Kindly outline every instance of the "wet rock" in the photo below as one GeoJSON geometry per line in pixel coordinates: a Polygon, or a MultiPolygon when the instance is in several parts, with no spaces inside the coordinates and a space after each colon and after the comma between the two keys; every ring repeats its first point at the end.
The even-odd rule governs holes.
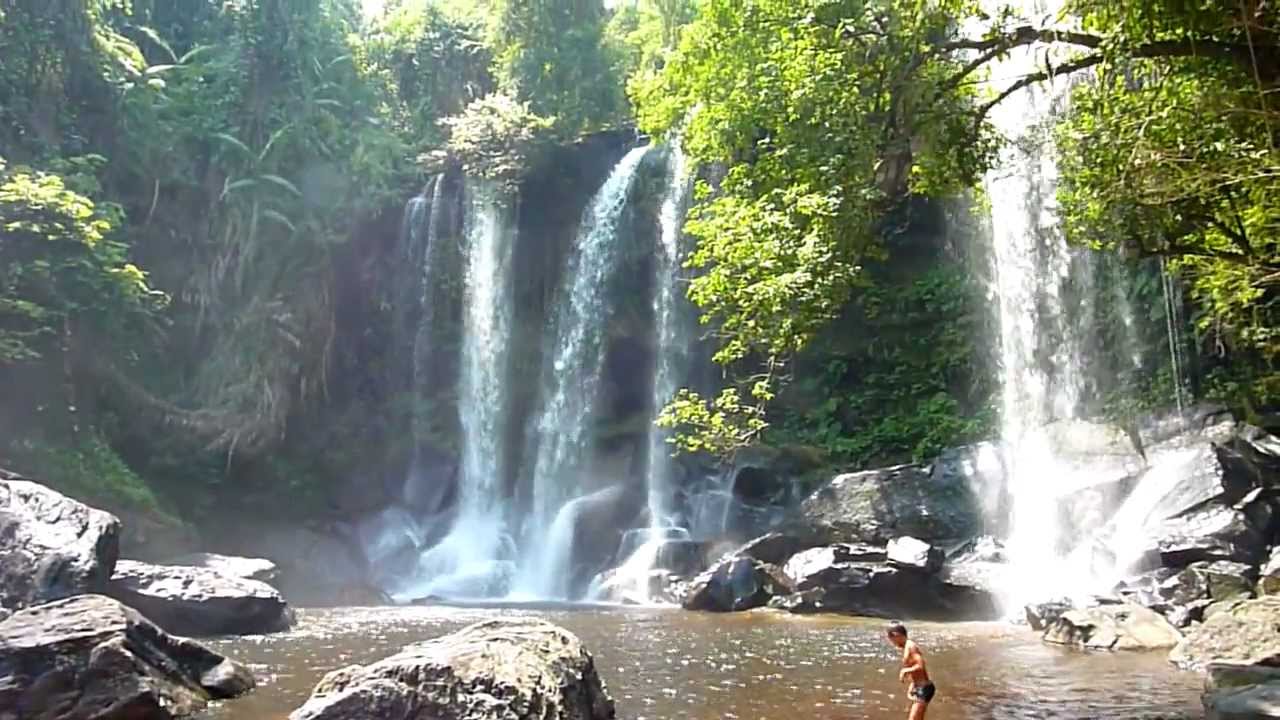
{"type": "Polygon", "coordinates": [[[1119,582],[1114,588],[1114,592],[1120,597],[1129,602],[1147,607],[1165,605],[1168,601],[1161,593],[1161,585],[1178,574],[1179,570],[1172,568],[1157,568],[1153,570],[1137,574],[1119,582]]]}
{"type": "Polygon", "coordinates": [[[287,631],[292,625],[293,615],[288,605],[274,588],[262,582],[227,576],[209,569],[185,566],[152,565],[133,561],[120,561],[108,587],[108,594],[135,609],[169,632],[188,636],[239,635],[287,631]]]}
{"type": "Polygon", "coordinates": [[[1157,590],[1158,597],[1170,606],[1185,606],[1195,602],[1208,599],[1209,595],[1208,576],[1194,565],[1183,570],[1161,582],[1157,590]]]}
{"type": "Polygon", "coordinates": [[[1186,637],[1170,654],[1171,661],[1187,669],[1202,669],[1214,662],[1231,662],[1261,665],[1280,666],[1280,597],[1270,596],[1236,603],[1206,618],[1204,623],[1189,631],[1186,637]]]}
{"type": "Polygon", "coordinates": [[[1220,661],[1209,663],[1206,668],[1206,676],[1205,689],[1210,692],[1214,691],[1280,681],[1280,667],[1265,666],[1233,661],[1220,661]]]}
{"type": "Polygon", "coordinates": [[[928,466],[914,464],[878,469],[838,476],[804,500],[793,523],[806,527],[814,534],[828,533],[830,540],[843,542],[884,544],[896,536],[909,535],[929,542],[952,541],[974,536],[981,527],[981,512],[978,499],[963,477],[957,474],[934,474],[928,466]]]}
{"type": "Polygon", "coordinates": [[[1271,549],[1270,559],[1263,566],[1260,571],[1260,577],[1255,590],[1259,596],[1270,595],[1280,595],[1280,547],[1271,549]]]}
{"type": "Polygon", "coordinates": [[[1163,563],[1168,566],[1183,567],[1199,561],[1211,562],[1222,560],[1256,565],[1262,558],[1266,544],[1258,530],[1251,525],[1243,512],[1234,508],[1220,505],[1209,505],[1205,507],[1166,521],[1158,529],[1156,546],[1163,563]]]}
{"type": "Polygon", "coordinates": [[[26,480],[0,470],[0,605],[13,610],[78,594],[104,591],[118,556],[120,523],[113,515],[87,506],[39,484],[26,480]]]}
{"type": "Polygon", "coordinates": [[[930,572],[935,572],[941,568],[945,557],[942,550],[915,538],[906,536],[892,539],[887,546],[887,556],[890,563],[903,567],[911,567],[930,572]]]}
{"type": "Polygon", "coordinates": [[[191,640],[171,636],[132,609],[101,595],[81,595],[28,608],[0,623],[0,717],[29,720],[165,720],[198,712],[211,699],[232,698],[253,689],[255,679],[247,669],[191,640]]]}
{"type": "Polygon", "coordinates": [[[279,570],[275,563],[263,558],[250,558],[209,553],[193,553],[173,558],[164,564],[197,567],[214,571],[227,576],[268,583],[272,583],[278,578],[279,570]]]}
{"type": "MultiPolygon", "coordinates": [[[[995,443],[984,442],[945,450],[933,462],[930,472],[931,482],[938,487],[968,487],[983,518],[1006,518],[1008,504],[1006,474],[1000,449],[995,443]]],[[[996,527],[991,530],[1000,534],[1008,531],[1006,527],[996,527]]]]}
{"type": "Polygon", "coordinates": [[[765,606],[774,595],[790,593],[791,589],[775,569],[752,558],[740,557],[727,557],[691,581],[682,606],[688,610],[720,612],[735,612],[765,606]]]}
{"type": "Polygon", "coordinates": [[[1042,632],[1046,629],[1065,613],[1075,608],[1069,600],[1056,600],[1046,602],[1031,604],[1024,607],[1024,615],[1027,622],[1033,631],[1042,632]]]}
{"type": "Polygon", "coordinates": [[[1280,682],[1211,692],[1204,696],[1205,720],[1262,720],[1270,718],[1280,718],[1280,682]]]}
{"type": "Polygon", "coordinates": [[[1161,615],[1150,609],[1130,604],[1116,604],[1066,611],[1046,629],[1042,639],[1049,643],[1096,650],[1142,650],[1174,647],[1182,638],[1182,634],[1161,615]]]}
{"type": "Polygon", "coordinates": [[[540,619],[487,620],[446,636],[409,646],[397,654],[366,666],[353,666],[329,673],[316,687],[309,701],[290,715],[291,720],[419,720],[425,718],[466,718],[470,720],[502,720],[518,718],[556,718],[560,720],[610,720],[615,717],[614,704],[597,672],[592,657],[574,634],[540,619]]]}
{"type": "Polygon", "coordinates": [[[827,544],[827,539],[814,535],[804,535],[799,533],[781,532],[770,532],[748,542],[735,550],[733,555],[753,558],[762,562],[781,566],[786,564],[793,556],[808,549],[827,544]]]}
{"type": "Polygon", "coordinates": [[[662,542],[655,554],[654,566],[679,576],[691,577],[707,569],[707,557],[710,551],[708,543],[684,539],[670,539],[662,542]]]}

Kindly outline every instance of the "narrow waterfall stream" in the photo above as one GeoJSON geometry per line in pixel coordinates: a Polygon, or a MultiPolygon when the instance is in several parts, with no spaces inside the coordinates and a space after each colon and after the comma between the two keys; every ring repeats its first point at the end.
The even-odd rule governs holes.
{"type": "Polygon", "coordinates": [[[399,594],[406,598],[440,594],[453,597],[491,597],[502,592],[511,574],[513,546],[505,514],[502,480],[505,476],[503,435],[508,411],[507,376],[511,336],[512,279],[511,256],[514,228],[509,200],[494,182],[470,179],[467,186],[465,296],[458,409],[463,432],[458,505],[452,528],[445,538],[420,555],[414,584],[399,594]]]}
{"type": "Polygon", "coordinates": [[[537,448],[531,465],[532,509],[521,534],[523,551],[514,592],[517,596],[568,599],[574,524],[588,489],[583,473],[599,391],[606,329],[611,317],[608,285],[619,256],[618,227],[638,170],[650,147],[633,148],[621,160],[589,204],[583,216],[571,256],[544,339],[545,367],[542,378],[541,405],[531,425],[531,446],[537,448]]]}

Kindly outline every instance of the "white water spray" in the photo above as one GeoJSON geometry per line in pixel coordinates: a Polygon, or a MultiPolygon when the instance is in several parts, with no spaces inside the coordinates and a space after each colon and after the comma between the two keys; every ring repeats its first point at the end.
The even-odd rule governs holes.
{"type": "Polygon", "coordinates": [[[542,404],[531,429],[536,453],[532,469],[532,509],[522,533],[525,551],[515,591],[517,595],[541,598],[567,599],[570,585],[573,530],[580,506],[576,501],[587,492],[581,475],[590,445],[589,429],[596,411],[605,347],[605,332],[611,313],[608,285],[619,260],[618,226],[640,164],[651,148],[643,147],[628,151],[590,202],[584,214],[544,344],[549,362],[543,374],[542,404]]]}

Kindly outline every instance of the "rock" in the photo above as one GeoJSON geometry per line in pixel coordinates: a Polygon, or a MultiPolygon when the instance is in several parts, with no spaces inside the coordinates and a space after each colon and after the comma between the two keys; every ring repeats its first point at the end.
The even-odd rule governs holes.
{"type": "Polygon", "coordinates": [[[866,566],[853,563],[875,563],[887,560],[887,553],[882,549],[871,546],[843,543],[808,549],[793,556],[783,567],[782,572],[792,587],[799,591],[848,583],[847,576],[851,572],[857,575],[865,575],[866,566]]]}
{"type": "Polygon", "coordinates": [[[930,542],[954,541],[974,536],[982,526],[982,517],[978,499],[961,474],[931,473],[931,468],[916,463],[838,476],[803,501],[792,524],[806,527],[814,534],[827,533],[831,541],[884,544],[896,536],[908,535],[930,542]]]}
{"type": "Polygon", "coordinates": [[[1148,650],[1174,647],[1182,638],[1181,633],[1162,616],[1151,609],[1129,604],[1116,604],[1066,611],[1046,629],[1043,638],[1046,642],[1087,649],[1108,650],[1148,650]]]}
{"type": "Polygon", "coordinates": [[[209,569],[186,566],[152,565],[128,560],[119,562],[108,588],[109,595],[132,607],[169,632],[187,636],[242,635],[286,631],[292,626],[292,611],[276,590],[263,582],[227,576],[209,569]]]}
{"type": "Polygon", "coordinates": [[[1057,600],[1027,605],[1024,608],[1024,615],[1028,624],[1034,632],[1042,632],[1046,629],[1065,613],[1073,609],[1073,604],[1067,600],[1057,600]]]}
{"type": "Polygon", "coordinates": [[[1211,691],[1242,687],[1270,682],[1280,682],[1280,667],[1265,666],[1233,661],[1220,661],[1209,663],[1206,668],[1207,677],[1205,687],[1207,691],[1211,691]]]}
{"type": "MultiPolygon", "coordinates": [[[[995,443],[983,442],[967,446],[946,449],[932,462],[930,482],[937,487],[967,487],[975,499],[981,518],[1007,518],[1008,501],[1006,471],[1001,451],[995,443]]],[[[1007,532],[1007,527],[996,527],[989,530],[1001,534],[1007,532]]]]}
{"type": "Polygon", "coordinates": [[[166,562],[167,565],[188,566],[209,569],[224,575],[267,583],[272,583],[278,578],[279,568],[269,560],[261,558],[250,558],[209,553],[193,553],[174,558],[166,562]]]}
{"type": "Polygon", "coordinates": [[[884,553],[875,547],[841,544],[804,551],[795,556],[783,567],[783,574],[798,595],[775,605],[796,612],[838,612],[883,617],[906,617],[949,620],[994,619],[998,614],[994,595],[984,588],[942,577],[917,567],[888,564],[884,553]]]}
{"type": "Polygon", "coordinates": [[[735,550],[732,554],[736,556],[751,557],[761,562],[780,566],[785,565],[792,556],[804,551],[828,543],[825,539],[816,535],[804,536],[800,534],[783,532],[770,532],[748,542],[735,550]]]}
{"type": "Polygon", "coordinates": [[[1250,565],[1227,561],[1217,561],[1210,563],[1196,564],[1191,566],[1205,576],[1209,598],[1218,601],[1237,599],[1247,599],[1252,597],[1254,582],[1258,576],[1256,568],[1250,565]]]}
{"type": "Polygon", "coordinates": [[[1202,669],[1211,663],[1228,661],[1240,663],[1264,665],[1280,665],[1280,597],[1270,596],[1262,598],[1244,601],[1206,618],[1204,623],[1190,631],[1186,637],[1170,654],[1171,661],[1187,669],[1202,669]]]}
{"type": "Polygon", "coordinates": [[[1256,587],[1256,592],[1258,596],[1273,595],[1280,595],[1280,546],[1271,550],[1270,558],[1260,571],[1260,578],[1256,587]]]}
{"type": "Polygon", "coordinates": [[[727,557],[691,581],[683,605],[684,609],[719,612],[734,612],[765,606],[773,596],[791,591],[776,571],[765,564],[751,558],[739,557],[727,557]]]}
{"type": "Polygon", "coordinates": [[[1249,522],[1242,511],[1221,505],[1209,505],[1202,508],[1166,521],[1160,525],[1156,534],[1156,546],[1164,565],[1175,567],[1183,567],[1195,562],[1224,560],[1257,565],[1265,551],[1265,540],[1249,522]]]}
{"type": "Polygon", "coordinates": [[[497,720],[521,718],[555,718],[559,720],[610,720],[615,717],[614,705],[594,665],[593,659],[576,636],[546,621],[531,619],[485,621],[446,636],[409,646],[397,654],[366,666],[353,666],[331,672],[322,679],[307,702],[289,716],[291,720],[424,720],[428,718],[466,718],[470,720],[497,720]]]}
{"type": "Polygon", "coordinates": [[[1269,718],[1280,718],[1280,682],[1216,691],[1206,694],[1203,699],[1206,720],[1261,720],[1269,718]]]}
{"type": "Polygon", "coordinates": [[[162,720],[191,714],[203,708],[208,700],[236,697],[254,688],[254,678],[247,669],[193,641],[169,635],[134,610],[102,595],[81,595],[19,611],[0,625],[0,717],[30,720],[162,720]]]}
{"type": "Polygon", "coordinates": [[[902,567],[913,567],[929,572],[935,572],[941,568],[945,557],[942,550],[915,538],[904,536],[890,541],[887,547],[887,554],[889,562],[902,567]]]}
{"type": "Polygon", "coordinates": [[[1161,582],[1156,591],[1157,595],[1167,606],[1183,606],[1209,598],[1208,578],[1199,568],[1194,565],[1183,570],[1161,582]]]}
{"type": "Polygon", "coordinates": [[[117,560],[121,526],[117,518],[71,499],[44,486],[0,471],[0,606],[13,610],[78,594],[103,592],[117,560]]]}

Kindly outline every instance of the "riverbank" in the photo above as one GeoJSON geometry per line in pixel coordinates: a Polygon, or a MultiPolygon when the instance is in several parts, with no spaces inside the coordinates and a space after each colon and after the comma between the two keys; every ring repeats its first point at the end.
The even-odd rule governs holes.
{"type": "MultiPolygon", "coordinates": [[[[330,670],[355,663],[369,663],[399,651],[404,645],[436,637],[477,621],[497,617],[541,617],[574,632],[592,654],[622,718],[634,720],[793,720],[798,717],[901,720],[905,706],[901,687],[894,682],[894,652],[881,640],[882,621],[834,616],[796,616],[765,610],[721,616],[664,609],[539,605],[514,607],[391,607],[300,610],[295,629],[276,635],[212,640],[208,645],[249,665],[260,680],[258,690],[246,697],[209,708],[201,720],[278,720],[304,703],[319,679],[330,670]]],[[[910,626],[926,651],[941,692],[929,714],[933,720],[1114,718],[1126,720],[1199,718],[1204,714],[1199,700],[1204,676],[1175,669],[1162,653],[1084,653],[1045,645],[1029,630],[1000,623],[921,623],[910,626]]]]}

